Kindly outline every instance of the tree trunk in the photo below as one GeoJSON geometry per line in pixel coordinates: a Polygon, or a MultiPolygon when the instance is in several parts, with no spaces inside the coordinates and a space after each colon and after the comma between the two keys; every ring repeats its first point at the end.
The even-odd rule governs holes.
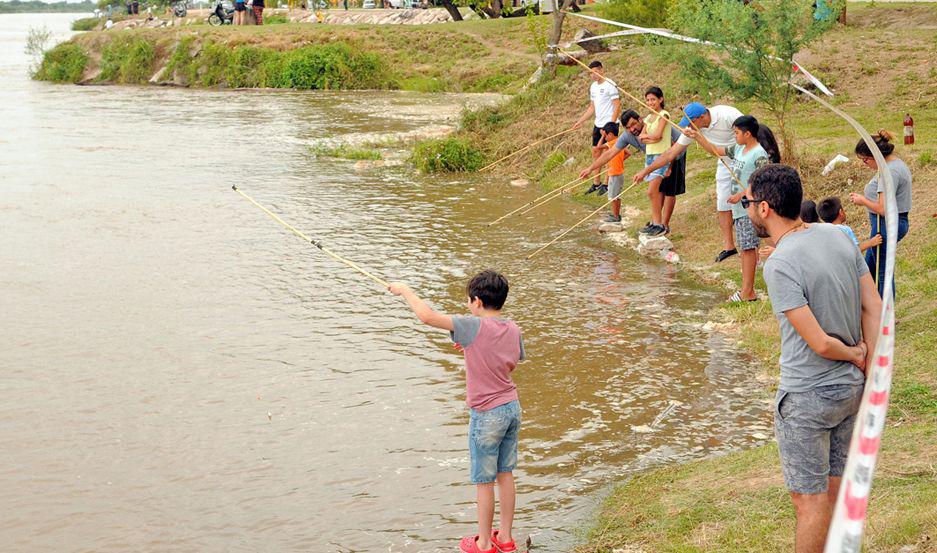
{"type": "Polygon", "coordinates": [[[558,3],[553,7],[558,8],[553,11],[553,24],[548,37],[547,56],[543,63],[547,66],[551,75],[555,76],[559,56],[558,47],[559,41],[562,35],[562,29],[565,16],[565,12],[570,6],[575,4],[575,0],[562,0],[561,4],[559,0],[553,0],[558,3]]]}
{"type": "Polygon", "coordinates": [[[463,21],[461,14],[456,6],[452,2],[452,0],[442,0],[442,4],[449,14],[453,21],[463,21]]]}

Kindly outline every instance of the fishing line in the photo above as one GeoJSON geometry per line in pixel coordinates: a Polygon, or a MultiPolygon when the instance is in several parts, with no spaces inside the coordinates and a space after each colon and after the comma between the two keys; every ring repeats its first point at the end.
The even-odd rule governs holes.
{"type": "MultiPolygon", "coordinates": [[[[579,179],[578,177],[574,180],[564,184],[555,189],[550,191],[512,211],[487,224],[488,228],[489,227],[510,216],[536,203],[541,202],[536,206],[529,208],[532,209],[560,195],[567,190],[582,184],[594,177],[591,176],[584,179],[579,179]]],[[[608,168],[597,175],[600,176],[608,171],[608,168]]]]}
{"type": "Polygon", "coordinates": [[[552,135],[534,142],[512,153],[507,155],[480,169],[479,172],[486,171],[486,170],[503,161],[519,154],[543,142],[564,134],[574,131],[578,129],[568,129],[552,135]]]}
{"type": "Polygon", "coordinates": [[[270,217],[299,237],[308,242],[334,259],[352,268],[371,279],[385,288],[389,287],[389,283],[367,271],[355,263],[335,253],[323,245],[318,241],[313,239],[291,225],[282,220],[279,216],[272,212],[239,189],[236,185],[232,185],[232,189],[237,192],[246,199],[260,209],[270,217]]]}

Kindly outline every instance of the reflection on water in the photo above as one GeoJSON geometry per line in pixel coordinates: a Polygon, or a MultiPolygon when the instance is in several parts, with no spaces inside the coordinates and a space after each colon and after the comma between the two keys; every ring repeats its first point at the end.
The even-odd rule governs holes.
{"type": "MultiPolygon", "coordinates": [[[[233,182],[296,226],[387,279],[405,280],[439,308],[460,313],[465,279],[484,267],[506,272],[513,286],[505,312],[523,328],[530,358],[515,372],[524,412],[518,480],[518,533],[549,551],[566,550],[611,478],[648,466],[690,459],[751,444],[768,433],[765,405],[756,401],[748,363],[718,336],[701,329],[702,313],[722,295],[695,286],[664,264],[650,263],[584,229],[528,262],[523,255],[585,212],[565,201],[487,230],[484,223],[537,195],[494,179],[463,176],[418,177],[405,167],[355,170],[351,161],[315,158],[307,153],[311,143],[414,133],[456,121],[464,100],[454,96],[377,93],[222,92],[150,88],[53,86],[24,79],[21,21],[0,16],[2,75],[10,90],[0,110],[3,201],[0,205],[0,280],[3,311],[0,362],[6,399],[0,407],[0,501],[7,513],[0,521],[0,542],[14,550],[296,551],[452,551],[459,536],[473,533],[474,492],[469,485],[462,362],[443,334],[421,327],[403,303],[286,232],[229,189],[233,182]]],[[[68,18],[44,15],[49,24],[66,25],[68,18]]]]}

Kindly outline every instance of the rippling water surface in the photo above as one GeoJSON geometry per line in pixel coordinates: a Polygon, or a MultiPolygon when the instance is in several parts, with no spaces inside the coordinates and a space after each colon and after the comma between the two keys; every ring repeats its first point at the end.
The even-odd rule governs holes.
{"type": "Polygon", "coordinates": [[[405,166],[356,169],[355,162],[311,157],[309,145],[425,134],[455,122],[464,102],[488,102],[490,98],[394,93],[225,92],[155,88],[58,86],[28,81],[22,48],[27,27],[45,24],[64,37],[70,15],[0,16],[0,70],[6,91],[0,107],[0,303],[0,371],[4,400],[0,405],[0,543],[5,551],[453,551],[458,537],[474,532],[474,489],[468,484],[467,425],[461,359],[442,333],[421,327],[403,303],[289,234],[229,189],[236,183],[283,218],[385,278],[406,281],[439,309],[462,311],[465,280],[477,270],[493,266],[509,275],[512,287],[506,311],[524,330],[529,358],[515,373],[524,411],[518,479],[518,534],[551,552],[568,549],[612,478],[655,464],[691,459],[752,444],[768,433],[764,404],[754,400],[749,362],[721,338],[702,329],[703,313],[723,295],[693,285],[666,264],[651,263],[584,229],[527,263],[523,255],[584,215],[583,207],[564,201],[488,230],[484,223],[538,193],[477,176],[418,176],[405,166]]]}

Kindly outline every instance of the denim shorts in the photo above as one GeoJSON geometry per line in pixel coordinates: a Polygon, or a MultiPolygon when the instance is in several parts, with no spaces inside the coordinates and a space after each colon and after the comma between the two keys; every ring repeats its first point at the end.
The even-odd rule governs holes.
{"type": "Polygon", "coordinates": [[[471,481],[474,484],[490,483],[495,481],[498,473],[514,471],[517,461],[518,432],[521,420],[521,411],[519,402],[515,400],[486,411],[470,410],[469,440],[471,481]]]}
{"type": "Polygon", "coordinates": [[[863,385],[843,384],[819,387],[805,392],[787,392],[779,390],[775,402],[775,429],[781,460],[781,465],[785,483],[790,492],[802,494],[818,494],[827,492],[829,477],[841,477],[845,467],[854,425],[863,394],[863,385]]]}
{"type": "MultiPolygon", "coordinates": [[[[662,167],[656,169],[645,177],[644,182],[650,182],[656,179],[663,179],[668,169],[670,164],[667,164],[662,167]]],[[[645,167],[650,166],[661,154],[647,154],[645,157],[645,167]]]]}

